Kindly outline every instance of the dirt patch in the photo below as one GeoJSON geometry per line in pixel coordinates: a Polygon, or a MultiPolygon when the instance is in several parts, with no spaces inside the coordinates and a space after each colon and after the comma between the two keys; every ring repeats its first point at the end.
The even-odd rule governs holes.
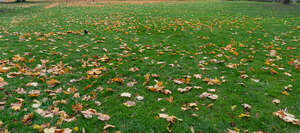
{"type": "MultiPolygon", "coordinates": [[[[163,0],[154,0],[156,1],[151,0],[153,1],[149,0],[150,1],[146,0],[136,1],[137,0],[131,1],[133,0],[125,1],[111,1],[107,0],[109,1],[99,1],[99,3],[110,4],[117,4],[121,3],[122,5],[122,3],[129,4],[140,4],[153,3],[166,2],[163,0]]],[[[171,2],[173,1],[169,1],[167,2],[171,2]]]]}
{"type": "Polygon", "coordinates": [[[44,7],[45,8],[47,9],[55,7],[59,5],[61,3],[56,2],[54,3],[52,3],[44,7]]]}
{"type": "Polygon", "coordinates": [[[89,2],[81,1],[77,1],[75,2],[66,2],[65,5],[68,6],[75,6],[90,7],[102,7],[105,5],[100,5],[96,4],[99,2],[89,2]]]}
{"type": "Polygon", "coordinates": [[[91,7],[102,7],[106,4],[142,4],[151,3],[168,2],[174,2],[176,1],[162,0],[128,0],[124,1],[110,0],[63,0],[61,1],[56,1],[44,7],[45,8],[47,9],[55,7],[59,5],[66,6],[74,6],[91,7]]]}

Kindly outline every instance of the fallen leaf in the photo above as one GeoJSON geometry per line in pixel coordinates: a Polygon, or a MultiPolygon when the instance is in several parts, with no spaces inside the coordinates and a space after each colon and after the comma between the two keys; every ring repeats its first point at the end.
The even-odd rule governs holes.
{"type": "Polygon", "coordinates": [[[30,82],[26,84],[26,86],[31,87],[31,86],[36,87],[38,86],[38,83],[36,82],[30,82]]]}
{"type": "Polygon", "coordinates": [[[72,133],[72,129],[67,128],[63,129],[58,129],[54,127],[50,127],[52,128],[46,128],[42,131],[44,131],[44,133],[72,133]]]}
{"type": "Polygon", "coordinates": [[[280,102],[280,100],[279,99],[276,99],[272,100],[272,103],[277,104],[281,103],[280,102]]]}
{"type": "Polygon", "coordinates": [[[51,80],[46,81],[46,84],[49,85],[47,86],[51,88],[54,87],[60,83],[59,81],[54,79],[49,79],[51,80]]]}
{"type": "Polygon", "coordinates": [[[9,68],[7,67],[1,67],[0,65],[0,73],[5,73],[9,71],[9,68]]]}
{"type": "Polygon", "coordinates": [[[133,101],[127,101],[124,103],[122,104],[125,105],[127,107],[137,106],[135,105],[137,104],[133,101]]]}
{"type": "Polygon", "coordinates": [[[72,104],[72,109],[75,111],[81,111],[82,109],[83,108],[81,104],[74,104],[73,106],[72,104]]]}
{"type": "Polygon", "coordinates": [[[142,96],[138,96],[140,95],[136,96],[136,99],[140,101],[144,99],[144,97],[142,96]]]}
{"type": "Polygon", "coordinates": [[[192,88],[193,87],[186,87],[184,88],[178,88],[178,91],[182,93],[190,91],[192,88]]]}
{"type": "Polygon", "coordinates": [[[251,110],[252,107],[248,104],[244,103],[243,105],[242,103],[243,108],[246,110],[251,110]]]}
{"type": "Polygon", "coordinates": [[[110,119],[110,116],[106,114],[98,113],[95,114],[97,115],[99,120],[104,121],[106,121],[110,119]]]}
{"type": "Polygon", "coordinates": [[[22,121],[25,125],[29,125],[32,124],[33,113],[28,113],[30,114],[24,115],[24,116],[22,120],[22,121]]]}
{"type": "Polygon", "coordinates": [[[89,110],[81,111],[81,112],[85,118],[93,118],[91,117],[97,113],[95,109],[87,109],[89,110]]]}
{"type": "Polygon", "coordinates": [[[247,118],[252,117],[248,114],[241,113],[239,116],[239,118],[240,118],[249,117],[247,118]]]}
{"type": "Polygon", "coordinates": [[[228,128],[226,133],[238,133],[240,132],[233,130],[229,129],[228,128]]]}
{"type": "Polygon", "coordinates": [[[4,87],[4,86],[8,85],[8,83],[4,81],[4,80],[1,76],[0,79],[0,87],[4,87]]]}
{"type": "Polygon", "coordinates": [[[28,93],[30,97],[38,97],[40,94],[41,90],[30,90],[32,91],[28,91],[30,92],[28,93]]]}
{"type": "Polygon", "coordinates": [[[131,96],[131,94],[127,92],[123,92],[121,95],[121,97],[126,97],[130,98],[131,96]]]}
{"type": "Polygon", "coordinates": [[[169,116],[168,114],[161,113],[160,115],[159,113],[159,118],[163,118],[167,120],[168,122],[175,123],[176,121],[177,120],[182,121],[182,119],[176,118],[178,117],[171,115],[173,116],[169,116]]]}
{"type": "Polygon", "coordinates": [[[108,124],[104,126],[103,129],[105,130],[109,128],[115,128],[115,126],[113,125],[108,124]]]}
{"type": "Polygon", "coordinates": [[[300,125],[300,120],[295,118],[295,116],[291,114],[287,113],[287,111],[280,109],[279,111],[275,112],[273,112],[273,116],[274,115],[278,117],[286,122],[288,122],[296,125],[300,125]]]}

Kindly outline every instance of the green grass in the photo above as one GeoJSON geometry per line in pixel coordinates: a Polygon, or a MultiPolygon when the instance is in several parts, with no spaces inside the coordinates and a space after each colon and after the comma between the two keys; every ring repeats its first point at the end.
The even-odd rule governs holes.
{"type": "Polygon", "coordinates": [[[294,133],[300,131],[300,127],[284,121],[271,114],[281,109],[287,108],[290,113],[300,119],[300,74],[295,67],[287,62],[294,60],[300,60],[300,10],[299,5],[287,6],[275,3],[239,2],[187,2],[169,3],[160,3],[139,5],[131,4],[120,4],[106,5],[102,8],[90,7],[65,7],[61,6],[48,9],[42,7],[47,3],[42,3],[25,9],[15,4],[0,4],[0,62],[7,60],[11,62],[4,66],[11,67],[10,72],[16,72],[20,70],[14,64],[31,70],[41,63],[40,59],[48,59],[47,67],[58,64],[61,60],[66,66],[73,67],[66,74],[60,75],[32,76],[21,75],[14,78],[7,78],[7,73],[0,73],[1,77],[8,83],[0,93],[0,101],[7,101],[0,113],[0,120],[3,124],[0,130],[7,129],[12,132],[40,132],[29,125],[24,125],[21,121],[24,115],[35,111],[31,106],[34,99],[41,101],[45,98],[49,98],[39,108],[46,109],[53,106],[53,101],[62,99],[67,100],[68,104],[58,104],[59,109],[64,111],[71,116],[76,115],[77,120],[67,123],[56,125],[59,115],[52,118],[44,118],[35,112],[32,123],[40,125],[48,122],[53,126],[60,128],[68,128],[79,127],[80,131],[84,128],[87,133],[102,132],[104,124],[111,124],[117,127],[107,130],[111,132],[119,130],[123,133],[142,132],[167,132],[168,121],[156,118],[159,113],[166,113],[184,119],[171,125],[173,132],[191,132],[190,126],[196,131],[201,131],[207,133],[226,132],[227,129],[239,129],[244,132],[262,131],[280,133],[294,133]],[[111,59],[106,64],[98,60],[98,64],[108,69],[98,78],[85,79],[75,83],[70,83],[70,79],[78,79],[82,77],[87,77],[87,71],[97,67],[82,67],[82,60],[96,60],[96,56],[103,57],[104,53],[111,59]],[[93,108],[102,113],[110,115],[111,119],[107,121],[100,121],[95,117],[87,119],[72,110],[72,105],[78,103],[86,105],[83,109],[93,108]],[[166,88],[173,92],[169,95],[149,91],[146,87],[155,84],[152,76],[148,85],[143,85],[144,77],[147,73],[160,75],[157,81],[163,81],[166,88]],[[64,90],[73,86],[77,88],[81,98],[75,98],[71,95],[60,93],[54,98],[42,90],[48,89],[54,90],[60,88],[64,90]],[[220,85],[209,85],[201,79],[194,78],[193,74],[202,74],[202,78],[220,78],[224,76],[225,82],[220,85]],[[42,89],[41,96],[33,98],[25,94],[18,94],[13,91],[17,88],[24,88],[27,92],[34,89],[42,89]],[[208,99],[200,99],[198,96],[209,89],[215,89],[219,98],[215,101],[208,99]],[[178,78],[183,78],[187,75],[192,76],[190,85],[177,85],[172,80],[178,78]],[[191,102],[197,102],[199,110],[181,111],[181,105],[191,102]],[[242,106],[243,102],[251,105],[250,118],[238,118],[240,114],[245,112],[242,106]],[[20,111],[15,111],[10,108],[10,104],[17,102],[16,98],[24,99],[23,106],[20,111]],[[178,92],[177,87],[200,86],[204,89],[193,89],[189,92],[183,93],[178,92]],[[44,80],[48,80],[52,78],[62,82],[53,88],[49,88],[44,80]],[[91,91],[96,93],[95,100],[85,101],[81,99],[83,95],[91,95],[91,91]],[[289,83],[293,86],[289,96],[280,94],[289,83]],[[26,62],[15,62],[12,58],[15,54],[27,58],[26,62]],[[124,84],[109,83],[113,77],[124,78],[124,84]],[[136,101],[136,106],[128,108],[122,104],[128,100],[136,101]],[[41,36],[35,35],[34,31],[42,34],[55,33],[40,41],[41,36]],[[99,86],[106,88],[113,88],[113,92],[104,91],[100,92],[95,89],[99,86]],[[238,55],[223,49],[230,43],[238,55]],[[158,101],[158,98],[166,98],[171,96],[175,97],[172,104],[165,100],[158,101]],[[28,87],[24,85],[29,82],[39,82],[39,87],[28,87]],[[134,96],[130,98],[119,97],[122,92],[129,92],[134,96]],[[226,67],[228,63],[241,64],[238,68],[231,69],[226,67]],[[135,80],[139,83],[131,87],[127,87],[126,83],[135,80]],[[278,57],[269,56],[271,49],[276,50],[278,57]],[[273,66],[265,64],[266,59],[274,59],[273,66]],[[135,100],[136,93],[146,98],[141,101],[135,100]],[[130,72],[129,68],[137,66],[140,70],[136,72],[130,72]],[[272,103],[272,99],[280,99],[281,103],[277,105],[272,103]],[[240,78],[241,71],[248,75],[247,79],[240,78]],[[199,68],[199,62],[207,62],[202,66],[208,70],[199,68]],[[89,29],[90,35],[83,34],[83,29],[89,29]],[[128,49],[120,49],[120,45],[127,44],[128,49]],[[80,34],[67,33],[67,31],[79,31],[80,34]],[[270,69],[276,70],[279,74],[271,74],[270,69]],[[98,107],[94,102],[96,100],[103,104],[98,107]],[[291,77],[284,75],[285,71],[293,75],[291,77]],[[169,67],[170,64],[180,65],[180,67],[169,67]],[[214,103],[211,108],[205,108],[210,103],[214,103]],[[35,62],[28,62],[30,58],[35,58],[35,62]],[[93,87],[83,90],[88,84],[93,87]],[[261,80],[255,83],[251,78],[261,80]],[[237,105],[236,110],[231,109],[233,105],[237,105]],[[25,34],[29,34],[25,38],[20,40],[25,34]],[[213,59],[221,62],[216,64],[213,59]],[[101,39],[103,42],[94,42],[101,39]],[[166,63],[156,64],[161,61],[166,63]],[[163,107],[167,110],[162,112],[163,107]],[[107,53],[102,49],[107,49],[107,53]]]}

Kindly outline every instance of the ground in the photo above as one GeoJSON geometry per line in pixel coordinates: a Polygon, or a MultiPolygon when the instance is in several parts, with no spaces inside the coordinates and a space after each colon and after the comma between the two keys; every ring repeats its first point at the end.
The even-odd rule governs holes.
{"type": "Polygon", "coordinates": [[[92,133],[96,132],[120,132],[124,133],[141,132],[185,132],[200,133],[247,132],[251,133],[257,131],[277,133],[285,132],[292,133],[299,132],[300,104],[300,13],[299,5],[283,5],[279,3],[218,1],[114,1],[62,2],[30,1],[26,3],[17,3],[7,2],[0,4],[0,123],[0,132],[42,132],[67,131],[92,133]],[[286,116],[287,112],[295,116],[286,116]]]}

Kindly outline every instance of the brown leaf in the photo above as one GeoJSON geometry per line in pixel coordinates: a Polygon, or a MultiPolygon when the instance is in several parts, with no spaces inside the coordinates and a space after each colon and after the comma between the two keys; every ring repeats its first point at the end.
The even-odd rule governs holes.
{"type": "Polygon", "coordinates": [[[145,80],[146,81],[142,84],[145,85],[149,82],[150,78],[150,74],[146,73],[148,74],[144,75],[145,80]]]}
{"type": "Polygon", "coordinates": [[[300,125],[300,120],[295,118],[295,116],[291,114],[287,113],[287,111],[280,109],[282,110],[276,111],[278,112],[273,112],[273,116],[274,115],[278,117],[286,122],[288,122],[296,125],[300,125]]]}
{"type": "Polygon", "coordinates": [[[29,96],[32,97],[38,97],[40,94],[41,90],[32,90],[30,91],[29,92],[29,96]]]}
{"type": "Polygon", "coordinates": [[[97,115],[99,120],[104,121],[106,121],[110,119],[110,116],[106,114],[98,113],[95,114],[97,115]]]}
{"type": "Polygon", "coordinates": [[[80,104],[74,104],[73,106],[72,104],[72,109],[75,111],[81,111],[82,109],[82,105],[80,104]]]}
{"type": "Polygon", "coordinates": [[[49,79],[51,80],[46,81],[46,83],[50,88],[54,87],[60,83],[59,81],[54,79],[49,79]]]}
{"type": "Polygon", "coordinates": [[[178,91],[182,93],[187,92],[188,92],[193,88],[191,87],[187,87],[183,88],[178,88],[178,91]]]}
{"type": "Polygon", "coordinates": [[[9,68],[7,67],[1,67],[0,65],[0,73],[5,73],[9,71],[9,68]]]}
{"type": "Polygon", "coordinates": [[[8,85],[8,83],[4,81],[4,80],[1,76],[0,79],[0,87],[4,87],[4,86],[8,85]]]}
{"type": "Polygon", "coordinates": [[[103,129],[105,130],[109,128],[115,128],[115,126],[110,124],[108,124],[104,126],[103,129]]]}
{"type": "Polygon", "coordinates": [[[25,125],[29,125],[32,124],[33,113],[28,113],[30,114],[24,115],[24,116],[22,120],[22,121],[25,125]]]}
{"type": "Polygon", "coordinates": [[[161,113],[160,115],[159,113],[159,118],[163,118],[167,120],[168,122],[175,123],[176,121],[177,120],[182,121],[182,119],[180,119],[175,116],[170,116],[167,114],[161,113]]]}
{"type": "Polygon", "coordinates": [[[126,107],[129,107],[136,106],[136,103],[133,101],[125,101],[127,102],[123,103],[126,107]]]}

